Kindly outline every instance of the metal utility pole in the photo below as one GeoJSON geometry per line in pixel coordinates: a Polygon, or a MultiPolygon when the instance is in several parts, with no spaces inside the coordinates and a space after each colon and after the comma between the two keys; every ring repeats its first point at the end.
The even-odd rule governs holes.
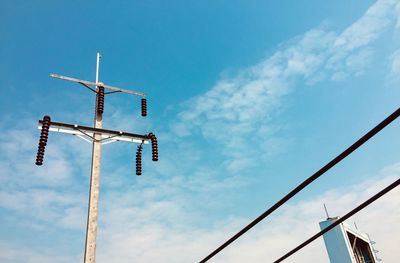
{"type": "Polygon", "coordinates": [[[142,149],[142,145],[151,142],[152,146],[152,161],[158,161],[158,145],[156,136],[152,133],[143,135],[119,131],[102,129],[102,123],[104,108],[104,95],[120,92],[141,96],[141,114],[143,117],[147,116],[147,103],[144,93],[127,90],[107,85],[99,81],[99,67],[101,55],[97,52],[96,69],[96,79],[95,83],[87,81],[53,74],[49,76],[56,78],[81,84],[92,91],[96,93],[94,127],[89,127],[58,122],[52,122],[50,116],[44,116],[43,120],[39,120],[39,129],[41,129],[41,133],[36,161],[36,165],[42,165],[49,132],[50,131],[72,134],[92,143],[92,159],[90,183],[88,212],[84,259],[84,263],[94,263],[96,252],[96,241],[98,221],[98,210],[100,186],[101,154],[102,144],[105,144],[118,141],[122,141],[138,143],[136,155],[136,174],[141,176],[142,170],[141,161],[142,149]],[[105,92],[105,88],[111,90],[110,92],[105,92]],[[94,90],[90,86],[96,87],[94,90]]]}

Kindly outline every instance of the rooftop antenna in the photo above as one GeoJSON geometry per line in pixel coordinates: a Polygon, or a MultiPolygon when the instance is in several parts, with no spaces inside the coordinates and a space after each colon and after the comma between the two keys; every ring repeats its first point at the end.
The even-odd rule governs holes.
{"type": "Polygon", "coordinates": [[[325,203],[323,204],[324,208],[327,218],[328,219],[330,219],[330,217],[328,213],[327,207],[326,207],[325,203]]]}
{"type": "Polygon", "coordinates": [[[152,149],[152,161],[158,161],[158,145],[156,136],[152,133],[144,134],[137,134],[120,131],[103,129],[102,126],[104,107],[104,97],[109,94],[122,92],[141,97],[141,114],[143,117],[147,116],[147,101],[144,93],[119,88],[107,85],[99,81],[99,67],[101,55],[97,52],[96,63],[96,78],[94,82],[68,77],[62,76],[55,74],[50,74],[51,77],[73,82],[78,83],[96,94],[94,121],[94,127],[89,127],[78,125],[51,121],[50,116],[44,116],[43,120],[39,120],[39,125],[38,127],[41,131],[36,159],[36,165],[42,165],[43,163],[45,148],[47,144],[49,131],[71,134],[79,137],[92,144],[92,159],[90,183],[86,236],[84,258],[84,263],[95,263],[96,247],[96,241],[98,221],[98,211],[100,184],[101,150],[102,145],[118,141],[132,142],[139,144],[136,155],[136,175],[142,175],[142,165],[141,161],[143,144],[149,144],[151,141],[152,149]],[[106,93],[105,90],[111,90],[106,93]]]}

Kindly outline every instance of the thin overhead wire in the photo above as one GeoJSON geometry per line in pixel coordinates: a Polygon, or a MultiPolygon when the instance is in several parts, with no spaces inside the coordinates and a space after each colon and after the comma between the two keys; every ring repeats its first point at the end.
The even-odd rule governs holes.
{"type": "Polygon", "coordinates": [[[345,150],[324,166],[300,184],[280,200],[259,216],[237,233],[202,260],[199,262],[202,263],[206,262],[209,260],[237,239],[244,234],[286,202],[310,184],[329,170],[352,153],[353,152],[370,139],[400,116],[400,108],[399,108],[377,125],[345,150]]]}
{"type": "Polygon", "coordinates": [[[295,253],[309,244],[314,241],[321,236],[332,229],[346,220],[366,207],[387,193],[396,187],[400,184],[400,179],[399,179],[394,182],[366,201],[342,217],[340,218],[330,225],[302,243],[295,248],[288,252],[284,255],[275,261],[273,263],[277,263],[282,261],[295,253]]]}

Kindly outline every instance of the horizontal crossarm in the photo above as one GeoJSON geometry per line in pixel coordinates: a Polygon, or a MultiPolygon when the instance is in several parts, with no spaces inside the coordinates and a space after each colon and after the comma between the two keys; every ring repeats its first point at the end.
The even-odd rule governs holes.
{"type": "MultiPolygon", "coordinates": [[[[94,134],[101,134],[101,140],[107,140],[122,141],[138,143],[142,143],[148,144],[151,139],[147,135],[143,135],[119,131],[103,129],[96,128],[78,125],[63,123],[55,122],[51,121],[49,131],[64,133],[75,135],[82,137],[87,137],[94,138],[94,134]]],[[[38,129],[42,129],[43,120],[39,120],[38,129]]]]}
{"type": "Polygon", "coordinates": [[[107,89],[114,90],[112,91],[118,92],[122,92],[139,96],[145,98],[145,94],[141,92],[139,92],[123,89],[120,88],[107,85],[101,82],[96,83],[84,80],[74,78],[70,77],[63,76],[55,74],[50,74],[51,77],[60,79],[74,82],[89,86],[101,86],[107,89]]]}

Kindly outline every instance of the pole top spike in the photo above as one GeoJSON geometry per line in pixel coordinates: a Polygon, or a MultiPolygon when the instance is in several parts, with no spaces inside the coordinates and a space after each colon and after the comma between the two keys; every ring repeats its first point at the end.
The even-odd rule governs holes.
{"type": "Polygon", "coordinates": [[[328,213],[327,207],[326,207],[325,203],[323,204],[324,208],[327,218],[328,219],[330,219],[330,217],[328,213]]]}

